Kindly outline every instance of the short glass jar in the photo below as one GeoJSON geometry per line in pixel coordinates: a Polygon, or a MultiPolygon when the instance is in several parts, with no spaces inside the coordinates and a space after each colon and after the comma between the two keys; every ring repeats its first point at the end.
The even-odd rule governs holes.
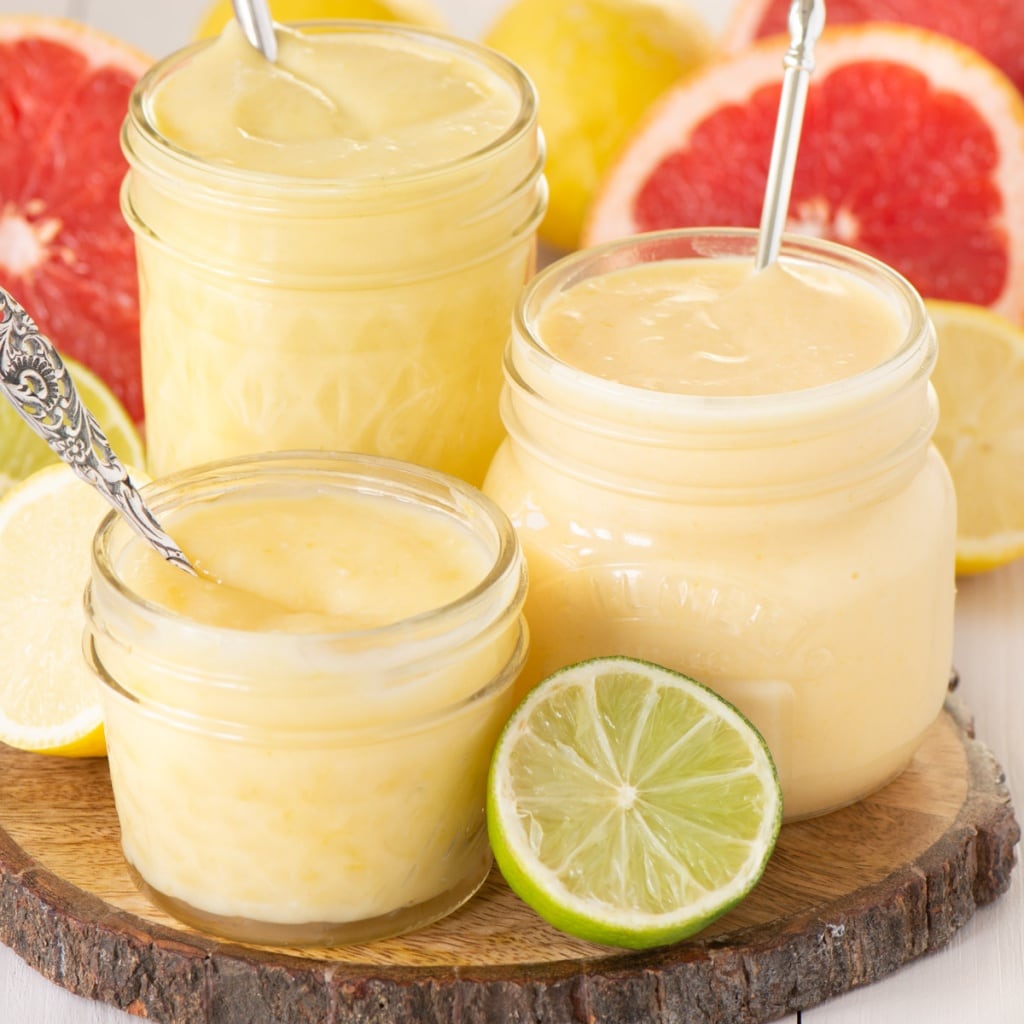
{"type": "MultiPolygon", "coordinates": [[[[336,177],[309,176],[269,171],[189,152],[160,128],[160,90],[189,71],[214,43],[196,43],[156,64],[137,84],[121,135],[130,168],[122,192],[122,210],[136,237],[140,282],[142,362],[149,466],[155,475],[246,453],[300,448],[374,453],[427,465],[478,485],[503,434],[497,408],[501,384],[501,354],[517,294],[536,266],[535,231],[548,202],[534,88],[522,72],[501,56],[475,44],[405,26],[349,22],[302,24],[306,40],[327,38],[369,51],[375,69],[398,53],[421,54],[424,67],[453,62],[509,100],[508,125],[480,148],[446,159],[443,138],[461,139],[450,122],[429,166],[336,177]]],[[[345,98],[355,105],[408,104],[412,94],[444,110],[448,85],[397,78],[402,87],[371,84],[345,98]]],[[[271,79],[259,103],[275,103],[271,79]]],[[[207,101],[214,107],[225,102],[215,89],[207,101]]],[[[190,117],[208,116],[200,103],[190,117]]]]}
{"type": "MultiPolygon", "coordinates": [[[[194,926],[232,939],[278,945],[360,942],[417,928],[450,912],[474,893],[492,864],[485,823],[485,783],[491,749],[512,708],[527,643],[521,611],[525,590],[524,562],[514,532],[497,507],[469,486],[434,472],[374,457],[286,453],[229,460],[175,475],[148,487],[146,497],[171,534],[193,514],[226,516],[225,528],[244,521],[252,502],[300,499],[299,515],[309,500],[359,501],[374,515],[398,513],[406,524],[396,541],[415,552],[420,524],[436,524],[480,550],[484,576],[456,600],[389,624],[334,632],[217,625],[190,616],[191,598],[165,603],[132,584],[141,542],[120,518],[107,517],[96,536],[91,581],[87,591],[87,656],[100,679],[110,767],[125,857],[142,889],[171,914],[194,926]]],[[[297,564],[345,597],[346,575],[328,544],[310,551],[309,531],[297,529],[291,537],[269,537],[277,574],[297,564]]],[[[415,587],[419,564],[402,568],[403,587],[415,587]]],[[[230,550],[208,559],[210,572],[230,562],[230,550]]],[[[337,519],[337,530],[359,531],[359,520],[337,519]]],[[[193,582],[175,569],[172,589],[193,582]]],[[[369,588],[399,585],[373,576],[369,588]]],[[[244,570],[259,575],[262,560],[244,570]]]]}
{"type": "MultiPolygon", "coordinates": [[[[920,298],[904,279],[870,257],[822,241],[786,239],[781,259],[835,269],[876,289],[896,310],[906,333],[891,357],[863,372],[815,387],[774,394],[702,396],[658,391],[593,376],[551,355],[537,321],[555,297],[582,281],[599,292],[603,275],[650,261],[754,258],[756,234],[733,229],[692,229],[627,239],[568,257],[535,277],[520,301],[507,354],[502,413],[509,435],[492,465],[484,489],[510,515],[523,543],[531,580],[526,609],[532,650],[523,679],[527,686],[561,665],[598,655],[626,654],[674,667],[712,687],[739,707],[763,733],[778,765],[788,820],[822,813],[859,799],[900,773],[942,707],[951,665],[954,592],[955,501],[947,469],[931,443],[938,407],[928,378],[936,356],[936,339],[920,298]]],[[[840,316],[825,329],[843,331],[840,316]]]]}

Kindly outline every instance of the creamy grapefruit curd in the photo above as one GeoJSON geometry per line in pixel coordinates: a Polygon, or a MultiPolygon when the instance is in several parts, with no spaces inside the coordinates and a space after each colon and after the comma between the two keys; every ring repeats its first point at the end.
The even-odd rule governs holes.
{"type": "Polygon", "coordinates": [[[233,22],[214,42],[194,45],[158,64],[138,83],[121,138],[131,166],[123,191],[123,212],[136,233],[140,280],[143,373],[149,461],[157,475],[212,459],[252,452],[301,448],[365,451],[414,461],[479,482],[503,433],[496,407],[501,384],[501,351],[517,293],[535,265],[534,231],[546,205],[534,92],[520,70],[487,49],[428,32],[368,23],[330,22],[278,30],[279,59],[269,64],[251,47],[233,22]]]}
{"type": "Polygon", "coordinates": [[[844,806],[899,774],[942,706],[951,667],[955,514],[951,482],[930,440],[938,409],[928,381],[936,343],[919,298],[904,280],[869,258],[823,242],[789,240],[779,263],[755,273],[756,237],[750,232],[708,229],[647,236],[571,256],[536,277],[523,296],[507,355],[503,414],[509,431],[484,488],[508,512],[518,530],[530,570],[531,654],[523,682],[530,683],[570,661],[623,653],[676,668],[711,686],[737,705],[763,733],[777,762],[788,819],[844,806]]]}
{"type": "Polygon", "coordinates": [[[89,655],[102,680],[111,774],[126,859],[152,898],[186,922],[229,937],[279,944],[362,940],[415,928],[455,908],[478,888],[491,865],[484,818],[485,780],[491,748],[511,708],[526,641],[520,613],[525,587],[522,558],[511,524],[484,497],[447,478],[380,460],[289,455],[231,462],[174,479],[151,496],[163,522],[205,575],[195,578],[169,565],[116,521],[101,529],[89,597],[89,655]]]}

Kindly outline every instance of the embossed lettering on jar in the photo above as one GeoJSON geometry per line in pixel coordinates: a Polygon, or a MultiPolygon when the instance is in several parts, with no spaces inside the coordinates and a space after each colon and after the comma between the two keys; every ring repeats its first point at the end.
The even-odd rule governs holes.
{"type": "Polygon", "coordinates": [[[935,358],[935,338],[919,297],[901,277],[866,256],[827,243],[788,239],[781,266],[753,275],[754,234],[736,230],[696,229],[627,240],[569,257],[536,276],[520,303],[507,353],[502,412],[509,435],[493,463],[484,488],[511,516],[523,543],[532,579],[526,608],[532,639],[526,684],[569,662],[600,655],[629,654],[683,670],[732,700],[764,734],[778,764],[788,819],[818,814],[849,803],[884,784],[903,769],[943,704],[952,656],[955,506],[949,474],[930,442],[938,411],[928,377],[935,358]],[[719,325],[709,342],[695,321],[719,325]]]}

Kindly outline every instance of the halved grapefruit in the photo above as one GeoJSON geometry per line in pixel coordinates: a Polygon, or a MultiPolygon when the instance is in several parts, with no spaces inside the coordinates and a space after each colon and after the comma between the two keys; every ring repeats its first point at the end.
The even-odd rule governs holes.
{"type": "Polygon", "coordinates": [[[119,211],[119,189],[127,167],[119,146],[119,133],[133,85],[150,60],[120,41],[73,22],[55,18],[14,15],[0,18],[0,285],[11,292],[61,351],[85,364],[107,383],[138,422],[143,415],[139,347],[137,276],[132,236],[119,211]]]}
{"type": "MultiPolygon", "coordinates": [[[[947,35],[974,48],[1001,69],[1024,91],[1024,4],[1019,0],[985,0],[981,3],[971,3],[964,0],[827,0],[827,17],[829,26],[877,21],[914,25],[947,35]]],[[[787,31],[787,18],[792,0],[738,0],[720,40],[721,47],[728,52],[739,51],[757,38],[787,31]]]]}
{"type": "MultiPolygon", "coordinates": [[[[877,257],[907,276],[925,296],[986,305],[1017,321],[1024,315],[1024,99],[1005,75],[970,48],[944,36],[911,27],[869,24],[826,30],[817,47],[787,227],[792,232],[834,239],[877,257]]],[[[587,245],[647,230],[690,225],[757,226],[759,220],[779,99],[785,38],[775,36],[699,71],[670,90],[657,103],[605,179],[590,212],[584,237],[587,245]]]]}

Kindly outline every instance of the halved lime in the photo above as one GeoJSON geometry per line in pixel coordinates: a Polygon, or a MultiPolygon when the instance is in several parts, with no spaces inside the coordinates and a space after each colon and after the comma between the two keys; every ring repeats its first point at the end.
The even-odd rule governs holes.
{"type": "MultiPolygon", "coordinates": [[[[143,444],[131,417],[110,389],[97,375],[75,360],[62,355],[62,360],[84,404],[95,416],[115,452],[125,464],[141,469],[144,464],[143,444]]],[[[0,396],[0,495],[42,467],[58,462],[58,458],[43,440],[25,423],[9,401],[0,396]]]]}
{"type": "Polygon", "coordinates": [[[495,859],[510,887],[543,918],[566,933],[599,943],[637,949],[669,944],[694,934],[740,901],[755,886],[769,859],[781,826],[782,800],[775,767],[762,736],[733,706],[699,683],[666,668],[623,657],[594,659],[560,670],[533,689],[512,715],[494,751],[488,785],[488,828],[495,859]]]}

